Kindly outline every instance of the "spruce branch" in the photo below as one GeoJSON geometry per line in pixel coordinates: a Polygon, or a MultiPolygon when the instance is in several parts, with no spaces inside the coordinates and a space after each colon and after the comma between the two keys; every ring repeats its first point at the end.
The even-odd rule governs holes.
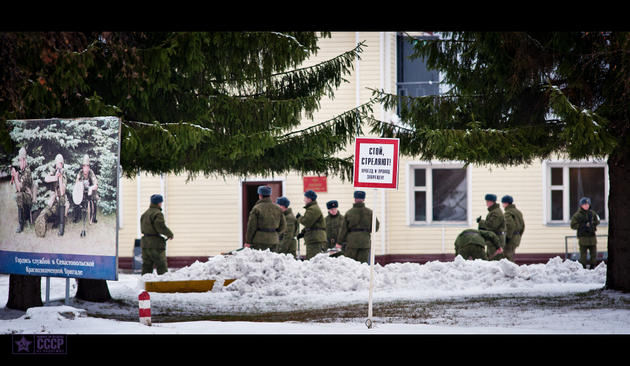
{"type": "MultiPolygon", "coordinates": [[[[329,128],[334,125],[340,122],[352,120],[355,125],[346,124],[353,129],[354,133],[361,133],[359,124],[357,128],[357,115],[367,115],[368,111],[372,112],[372,106],[376,100],[371,98],[371,100],[330,119],[318,123],[303,129],[290,132],[280,137],[279,141],[288,141],[289,138],[293,138],[295,134],[302,136],[320,131],[325,128],[329,128]]],[[[355,134],[350,134],[351,138],[355,134]]]]}
{"type": "MultiPolygon", "coordinates": [[[[355,60],[358,56],[360,60],[360,53],[363,52],[363,48],[365,45],[365,41],[361,41],[354,49],[345,52],[331,59],[323,61],[313,65],[272,74],[269,78],[276,78],[300,72],[307,72],[311,70],[320,68],[332,63],[340,62],[344,62],[344,60],[355,60]]],[[[236,81],[256,84],[266,79],[255,77],[249,77],[251,78],[231,79],[225,79],[221,80],[217,79],[210,79],[206,82],[213,83],[230,83],[236,81]]]]}
{"type": "Polygon", "coordinates": [[[547,88],[549,95],[550,106],[555,114],[559,116],[564,123],[561,135],[562,139],[567,141],[567,151],[570,157],[577,159],[591,156],[598,157],[604,157],[610,154],[614,150],[617,145],[617,140],[615,136],[611,134],[608,120],[589,109],[580,109],[570,102],[569,98],[556,86],[549,84],[547,88]]]}

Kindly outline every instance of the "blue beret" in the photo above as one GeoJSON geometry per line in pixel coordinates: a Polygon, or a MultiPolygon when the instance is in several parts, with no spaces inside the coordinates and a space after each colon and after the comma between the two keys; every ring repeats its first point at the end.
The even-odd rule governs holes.
{"type": "Polygon", "coordinates": [[[333,200],[326,202],[327,209],[337,208],[338,206],[338,201],[334,200],[333,200]]]}
{"type": "Polygon", "coordinates": [[[502,197],[501,202],[503,203],[507,203],[512,204],[513,202],[513,197],[510,196],[510,195],[506,195],[502,197]]]}
{"type": "Polygon", "coordinates": [[[276,203],[285,207],[289,207],[290,203],[290,201],[285,197],[279,197],[278,199],[277,197],[276,203]]]}
{"type": "Polygon", "coordinates": [[[153,194],[150,198],[150,202],[153,204],[157,204],[163,202],[163,198],[162,195],[158,194],[153,194]]]}
{"type": "Polygon", "coordinates": [[[365,199],[366,195],[367,194],[363,191],[355,191],[354,194],[354,198],[357,199],[365,199]]]}
{"type": "Polygon", "coordinates": [[[270,196],[272,191],[271,187],[267,186],[259,186],[257,190],[257,192],[259,195],[266,196],[270,196]]]}
{"type": "Polygon", "coordinates": [[[488,201],[496,202],[497,198],[498,197],[494,194],[486,194],[485,196],[485,200],[488,201]]]}
{"type": "Polygon", "coordinates": [[[579,205],[587,204],[591,205],[591,201],[590,198],[586,197],[582,197],[579,201],[579,205]]]}
{"type": "Polygon", "coordinates": [[[316,200],[317,196],[317,195],[313,190],[309,190],[305,192],[304,195],[312,200],[316,200]]]}

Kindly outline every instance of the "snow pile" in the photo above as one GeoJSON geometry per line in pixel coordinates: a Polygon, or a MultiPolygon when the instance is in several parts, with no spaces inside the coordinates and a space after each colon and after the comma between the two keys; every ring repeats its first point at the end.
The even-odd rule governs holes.
{"type": "MultiPolygon", "coordinates": [[[[289,255],[249,249],[249,247],[232,255],[211,257],[206,263],[197,262],[173,272],[168,272],[162,275],[146,274],[141,277],[141,281],[163,281],[204,280],[211,279],[221,281],[232,278],[237,280],[223,289],[241,296],[255,293],[259,296],[284,296],[292,294],[326,294],[362,290],[368,289],[369,283],[369,266],[355,261],[346,257],[332,258],[324,254],[319,255],[307,261],[298,261],[289,255]]],[[[220,286],[215,286],[213,290],[220,289],[220,286]]]]}
{"type": "MultiPolygon", "coordinates": [[[[211,257],[206,263],[196,262],[189,266],[162,275],[146,274],[141,277],[140,281],[168,281],[213,279],[221,283],[224,279],[235,278],[235,282],[225,287],[216,285],[212,292],[223,292],[242,299],[247,297],[262,298],[309,296],[330,299],[332,294],[340,294],[339,298],[351,301],[355,294],[362,298],[369,289],[370,279],[370,266],[342,256],[334,258],[321,254],[307,261],[297,261],[288,255],[248,249],[244,249],[232,255],[211,257]]],[[[447,294],[451,293],[466,294],[528,290],[537,287],[542,291],[548,290],[550,285],[573,285],[578,284],[603,286],[606,276],[606,266],[603,262],[594,270],[584,270],[579,263],[555,257],[545,264],[517,265],[505,259],[499,261],[465,260],[459,256],[452,262],[433,261],[425,264],[411,263],[391,263],[384,266],[376,264],[374,268],[374,293],[381,297],[405,295],[409,296],[447,294]]]]}
{"type": "MultiPolygon", "coordinates": [[[[375,329],[368,329],[362,320],[336,323],[256,322],[201,321],[168,323],[154,323],[150,328],[135,321],[120,321],[93,317],[88,315],[128,313],[131,308],[114,304],[81,302],[81,307],[87,307],[87,311],[67,306],[47,306],[29,309],[23,316],[14,317],[7,311],[5,320],[0,321],[0,333],[103,334],[147,333],[152,334],[339,334],[467,333],[576,333],[587,332],[627,334],[630,328],[628,308],[608,305],[600,309],[599,301],[586,308],[569,308],[529,307],[527,300],[523,306],[503,308],[502,304],[483,306],[449,305],[436,308],[437,314],[421,324],[402,319],[391,324],[379,321],[377,312],[375,329]]],[[[370,266],[344,257],[332,258],[322,254],[307,261],[298,261],[287,255],[245,249],[228,256],[220,255],[162,275],[121,274],[118,281],[107,281],[112,297],[131,306],[132,314],[137,314],[138,295],[146,281],[213,280],[237,279],[228,286],[214,286],[213,290],[205,293],[151,293],[152,316],[179,314],[230,314],[317,309],[355,304],[367,305],[370,280],[370,266]]],[[[518,300],[520,296],[552,296],[583,292],[604,287],[607,266],[603,263],[593,270],[584,270],[579,263],[556,257],[543,264],[517,265],[506,260],[497,261],[467,260],[458,257],[449,262],[399,263],[374,266],[374,301],[430,301],[441,298],[465,299],[472,296],[508,296],[518,300]]],[[[51,293],[60,299],[64,298],[65,278],[51,278],[51,293]]],[[[0,276],[0,297],[8,298],[8,275],[0,276]]]]}
{"type": "Polygon", "coordinates": [[[42,307],[35,307],[27,309],[24,319],[29,319],[39,321],[43,323],[56,320],[59,321],[66,319],[71,319],[87,317],[87,312],[83,309],[79,309],[69,306],[42,307]]]}

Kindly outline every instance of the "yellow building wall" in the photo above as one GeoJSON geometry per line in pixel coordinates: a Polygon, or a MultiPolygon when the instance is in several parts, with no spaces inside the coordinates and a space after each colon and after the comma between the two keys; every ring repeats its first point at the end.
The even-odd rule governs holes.
{"type": "MultiPolygon", "coordinates": [[[[401,186],[398,190],[387,192],[387,219],[388,225],[387,254],[454,254],[454,241],[461,231],[468,228],[477,228],[476,217],[481,216],[485,218],[487,211],[484,197],[486,193],[495,193],[499,200],[505,195],[511,195],[517,208],[523,212],[526,228],[521,243],[516,253],[565,253],[565,236],[575,236],[575,231],[566,224],[549,224],[544,221],[545,185],[543,181],[543,165],[541,161],[527,165],[504,167],[486,165],[482,166],[471,166],[471,218],[468,223],[460,225],[451,224],[409,225],[408,209],[407,202],[411,197],[406,183],[409,172],[407,165],[408,159],[402,159],[399,169],[401,186]]],[[[598,239],[598,250],[605,250],[608,240],[603,237],[598,239]]],[[[570,237],[567,241],[569,251],[575,251],[575,239],[570,237]]],[[[605,223],[599,226],[598,235],[607,235],[607,226],[605,223]]]]}
{"type": "MultiPolygon", "coordinates": [[[[187,175],[164,175],[164,177],[142,174],[131,179],[121,179],[121,227],[119,233],[119,256],[131,256],[134,241],[138,236],[139,215],[148,207],[150,194],[161,193],[165,195],[164,210],[167,223],[176,236],[167,246],[167,256],[213,256],[242,246],[242,218],[241,181],[278,180],[283,182],[283,194],[289,198],[294,213],[303,212],[303,176],[296,174],[268,177],[198,177],[187,182],[187,175]]],[[[516,206],[524,213],[526,230],[517,253],[564,253],[564,236],[576,234],[566,225],[549,225],[543,222],[544,198],[543,166],[541,161],[528,166],[505,167],[487,166],[471,166],[470,199],[471,203],[469,221],[461,225],[409,225],[410,194],[407,185],[408,163],[416,160],[402,156],[399,165],[399,188],[395,190],[382,190],[366,189],[366,205],[375,211],[383,229],[372,238],[376,255],[389,254],[454,254],[453,244],[457,235],[466,228],[476,228],[475,217],[485,217],[487,212],[483,198],[486,193],[495,193],[499,198],[508,193],[514,197],[516,206]]],[[[396,32],[333,32],[331,38],[321,40],[319,53],[303,66],[309,66],[332,58],[355,47],[357,41],[366,41],[366,46],[354,71],[335,93],[334,99],[323,98],[320,109],[315,113],[312,120],[304,120],[302,128],[330,119],[369,100],[373,94],[370,88],[396,93],[396,32]]],[[[353,206],[353,182],[342,182],[339,177],[329,176],[327,180],[328,192],[317,192],[320,209],[326,214],[326,202],[333,199],[339,201],[339,210],[344,213],[353,206]]],[[[392,113],[375,104],[373,114],[377,119],[390,120],[392,113]]],[[[341,156],[353,155],[352,143],[341,156]]],[[[600,229],[599,234],[607,234],[606,226],[600,229]]],[[[605,238],[599,244],[605,249],[605,238]]],[[[370,133],[364,126],[364,136],[370,133]]]]}

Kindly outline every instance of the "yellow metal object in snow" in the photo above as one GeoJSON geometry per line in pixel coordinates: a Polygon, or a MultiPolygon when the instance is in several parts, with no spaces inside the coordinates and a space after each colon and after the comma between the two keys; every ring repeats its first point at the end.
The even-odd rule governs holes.
{"type": "MultiPolygon", "coordinates": [[[[215,280],[188,280],[184,281],[161,281],[145,282],[145,290],[149,292],[178,293],[195,292],[206,292],[212,290],[215,280]]],[[[236,279],[225,279],[222,286],[227,286],[232,283],[236,279]]]]}

